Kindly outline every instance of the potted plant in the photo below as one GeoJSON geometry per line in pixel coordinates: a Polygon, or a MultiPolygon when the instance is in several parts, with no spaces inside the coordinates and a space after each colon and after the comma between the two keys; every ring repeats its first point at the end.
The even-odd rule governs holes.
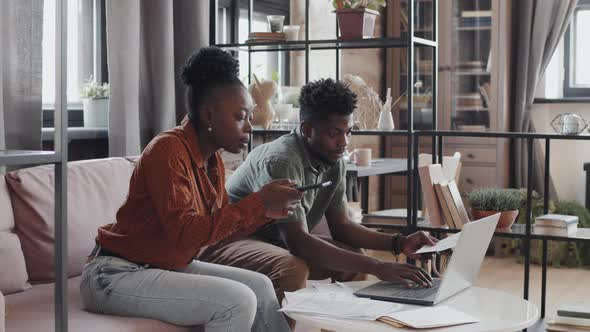
{"type": "Polygon", "coordinates": [[[110,95],[108,83],[100,83],[90,77],[81,88],[80,92],[83,102],[83,111],[84,127],[108,127],[108,111],[109,95],[110,95]]]}
{"type": "Polygon", "coordinates": [[[337,16],[340,29],[340,38],[345,39],[349,39],[372,38],[374,33],[375,19],[379,15],[378,8],[386,6],[386,0],[330,0],[334,6],[337,16]]]}
{"type": "Polygon", "coordinates": [[[496,229],[506,229],[510,228],[518,216],[519,210],[523,203],[521,197],[511,189],[504,189],[493,187],[491,188],[484,188],[476,190],[468,194],[468,202],[471,208],[471,212],[472,216],[475,220],[483,218],[497,213],[501,213],[500,219],[497,225],[496,229]]]}

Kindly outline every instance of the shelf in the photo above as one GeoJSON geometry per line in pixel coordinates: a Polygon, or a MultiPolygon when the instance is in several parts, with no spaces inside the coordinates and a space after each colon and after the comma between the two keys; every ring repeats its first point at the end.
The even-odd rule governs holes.
{"type": "Polygon", "coordinates": [[[491,26],[477,26],[473,27],[457,27],[456,30],[459,31],[491,31],[491,26]]]}
{"type": "MultiPolygon", "coordinates": [[[[398,38],[374,38],[347,40],[336,39],[322,40],[309,40],[272,42],[241,44],[217,44],[216,46],[228,50],[248,52],[265,52],[288,51],[304,51],[308,46],[310,50],[353,49],[388,48],[401,48],[410,46],[410,42],[405,34],[398,38]]],[[[436,47],[437,43],[434,41],[417,37],[412,38],[416,46],[421,46],[436,47]]]]}
{"type": "Polygon", "coordinates": [[[488,76],[492,74],[489,72],[481,71],[477,72],[463,71],[455,71],[451,72],[455,75],[466,76],[468,75],[473,76],[488,76]]]}
{"type": "Polygon", "coordinates": [[[346,49],[369,48],[404,47],[410,46],[406,36],[399,38],[376,38],[366,39],[344,40],[335,39],[323,40],[303,40],[299,41],[279,42],[240,44],[217,44],[218,47],[230,50],[252,52],[292,51],[304,51],[308,46],[312,50],[346,49]]]}
{"type": "Polygon", "coordinates": [[[232,51],[251,52],[265,52],[288,51],[305,51],[307,42],[303,41],[285,41],[283,42],[272,42],[240,44],[220,44],[216,45],[217,47],[232,51]]]}
{"type": "Polygon", "coordinates": [[[0,150],[0,165],[28,165],[45,164],[49,164],[59,162],[60,159],[58,155],[56,155],[54,151],[48,151],[20,150],[0,150]]]}
{"type": "MultiPolygon", "coordinates": [[[[380,131],[378,130],[353,130],[352,135],[376,136],[408,136],[409,134],[407,130],[380,131]]],[[[282,135],[287,134],[291,132],[291,130],[276,130],[254,129],[252,134],[265,135],[282,135]]]]}
{"type": "MultiPolygon", "coordinates": [[[[373,214],[369,214],[363,215],[363,225],[373,228],[396,229],[403,229],[407,228],[407,222],[405,218],[395,217],[391,217],[379,215],[378,211],[373,214]]],[[[536,234],[533,226],[531,230],[530,238],[536,240],[574,241],[581,242],[590,242],[590,228],[579,228],[576,233],[566,236],[548,235],[536,234]]],[[[500,237],[524,239],[527,237],[526,230],[526,225],[522,224],[516,224],[507,230],[496,230],[494,235],[500,237]]],[[[456,233],[460,231],[459,229],[442,228],[438,227],[433,227],[428,220],[418,220],[418,226],[417,230],[446,233],[456,233]]]]}
{"type": "MultiPolygon", "coordinates": [[[[108,139],[108,127],[68,127],[68,141],[75,140],[108,139]]],[[[55,136],[55,128],[42,128],[42,141],[53,141],[55,136]]]]}
{"type": "Polygon", "coordinates": [[[471,137],[494,138],[504,138],[521,139],[525,138],[538,139],[548,139],[571,140],[590,140],[590,136],[588,133],[584,132],[578,135],[561,135],[553,133],[537,133],[515,132],[461,132],[445,130],[438,130],[436,131],[428,130],[422,131],[415,131],[415,135],[426,137],[440,136],[443,137],[471,137]]]}
{"type": "Polygon", "coordinates": [[[461,107],[456,107],[452,108],[453,110],[458,111],[479,111],[477,112],[484,111],[489,111],[489,109],[485,107],[481,107],[473,106],[474,107],[466,106],[459,106],[461,107]]]}

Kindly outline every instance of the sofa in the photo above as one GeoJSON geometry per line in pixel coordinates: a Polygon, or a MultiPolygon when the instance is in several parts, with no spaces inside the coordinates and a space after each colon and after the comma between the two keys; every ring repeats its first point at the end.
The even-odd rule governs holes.
{"type": "MultiPolygon", "coordinates": [[[[53,271],[54,231],[53,205],[54,201],[54,188],[53,165],[22,169],[5,174],[0,181],[0,332],[21,332],[52,331],[54,324],[54,275],[53,271]]],[[[156,320],[111,316],[90,313],[84,310],[79,292],[81,273],[86,257],[93,247],[97,228],[105,223],[114,221],[116,212],[126,196],[130,176],[134,168],[134,159],[116,158],[69,162],[68,167],[67,197],[68,201],[68,323],[70,331],[96,332],[101,331],[195,331],[188,328],[171,325],[156,320]]]]}
{"type": "MultiPolygon", "coordinates": [[[[52,331],[54,324],[54,281],[53,264],[54,238],[54,186],[53,165],[26,168],[0,175],[0,332],[23,332],[52,331]]],[[[148,319],[112,316],[90,313],[83,309],[79,288],[83,266],[87,256],[93,248],[98,227],[115,220],[115,214],[127,195],[129,180],[138,157],[112,158],[68,162],[67,198],[68,204],[68,319],[69,331],[78,332],[128,331],[157,332],[203,331],[203,327],[186,328],[148,319]]],[[[318,235],[331,236],[324,218],[311,232],[318,235]]],[[[233,172],[226,168],[226,180],[233,172]]]]}

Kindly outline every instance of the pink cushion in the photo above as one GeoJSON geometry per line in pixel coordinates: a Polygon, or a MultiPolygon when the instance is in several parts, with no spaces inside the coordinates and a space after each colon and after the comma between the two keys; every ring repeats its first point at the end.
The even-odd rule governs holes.
{"type": "MultiPolygon", "coordinates": [[[[174,332],[203,331],[169,324],[156,320],[104,315],[87,312],[83,308],[79,287],[81,280],[81,276],[68,280],[68,317],[69,331],[99,332],[108,331],[127,332],[125,331],[144,332],[154,331],[163,332],[174,332]]],[[[53,331],[54,321],[54,284],[35,285],[30,291],[11,295],[6,297],[8,312],[6,319],[6,331],[53,331]]]]}
{"type": "Polygon", "coordinates": [[[0,291],[5,294],[10,294],[16,292],[23,291],[30,288],[24,257],[19,239],[14,232],[14,219],[12,206],[6,186],[4,176],[0,176],[0,291]]]}
{"type": "MultiPolygon", "coordinates": [[[[68,192],[68,276],[75,276],[80,274],[86,258],[94,245],[98,227],[115,221],[115,214],[127,195],[130,177],[134,168],[133,164],[122,158],[112,158],[108,159],[90,160],[69,163],[67,184],[68,192]]],[[[7,173],[6,179],[11,197],[16,224],[16,232],[21,241],[30,282],[36,283],[54,281],[53,261],[54,243],[54,177],[53,166],[39,166],[7,173]]]]}

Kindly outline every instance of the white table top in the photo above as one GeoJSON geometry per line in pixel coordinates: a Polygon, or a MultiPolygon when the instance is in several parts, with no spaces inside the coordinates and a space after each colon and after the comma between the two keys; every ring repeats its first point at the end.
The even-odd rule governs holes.
{"type": "MultiPolygon", "coordinates": [[[[486,332],[517,331],[531,326],[539,320],[539,310],[535,305],[525,300],[521,297],[503,292],[484,288],[472,287],[448,299],[440,304],[452,307],[478,318],[481,322],[442,328],[413,330],[424,332],[428,331],[439,332],[486,332]]],[[[329,320],[298,314],[288,314],[289,317],[306,325],[333,331],[344,332],[372,331],[377,332],[408,331],[413,329],[396,328],[383,323],[374,321],[369,322],[346,320],[348,321],[329,320]]],[[[356,290],[376,282],[374,281],[366,281],[362,282],[350,282],[345,284],[356,290]]],[[[419,308],[419,306],[409,305],[403,305],[403,310],[419,308]]]]}

